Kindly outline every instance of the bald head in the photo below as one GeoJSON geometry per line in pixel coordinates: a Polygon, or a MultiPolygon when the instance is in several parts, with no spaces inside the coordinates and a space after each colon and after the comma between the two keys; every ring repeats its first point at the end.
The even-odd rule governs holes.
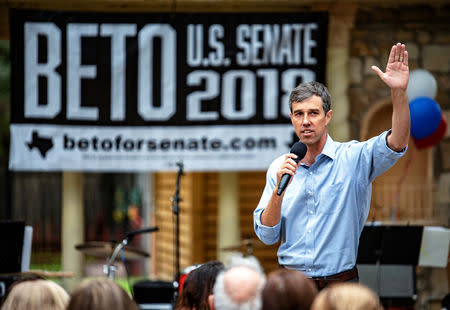
{"type": "Polygon", "coordinates": [[[262,302],[261,299],[261,293],[265,283],[265,276],[257,262],[246,260],[242,260],[239,264],[232,266],[227,270],[220,273],[216,280],[213,291],[213,305],[216,310],[257,310],[261,309],[262,302]]]}
{"type": "Polygon", "coordinates": [[[260,273],[246,266],[236,266],[238,267],[231,268],[228,272],[224,274],[224,288],[227,294],[235,303],[240,304],[244,303],[251,299],[255,296],[258,291],[258,288],[263,280],[263,279],[260,273]]]}

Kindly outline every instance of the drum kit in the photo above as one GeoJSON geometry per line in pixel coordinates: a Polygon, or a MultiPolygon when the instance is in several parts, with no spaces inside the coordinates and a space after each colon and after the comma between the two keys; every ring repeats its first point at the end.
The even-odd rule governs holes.
{"type": "MultiPolygon", "coordinates": [[[[129,236],[144,232],[158,231],[157,227],[132,232],[126,234],[127,237],[120,243],[113,241],[109,242],[93,241],[77,245],[74,247],[81,252],[87,255],[104,258],[108,260],[108,265],[104,269],[105,274],[109,277],[113,279],[115,270],[114,263],[117,259],[128,260],[132,260],[145,258],[149,258],[150,254],[136,247],[129,245],[130,240],[129,236]],[[121,254],[119,258],[119,253],[121,254]]],[[[254,239],[247,237],[238,244],[220,248],[221,251],[228,252],[240,252],[245,256],[252,256],[254,247],[261,247],[261,243],[254,239]]],[[[186,267],[179,273],[178,280],[179,292],[181,293],[183,284],[189,273],[201,265],[202,264],[195,264],[186,267]]]]}
{"type": "MultiPolygon", "coordinates": [[[[155,302],[160,303],[169,296],[173,296],[169,302],[173,305],[182,291],[184,282],[190,273],[201,265],[193,265],[180,270],[180,239],[179,220],[180,184],[181,177],[183,174],[183,166],[182,162],[177,162],[178,170],[176,184],[176,190],[172,200],[172,210],[176,220],[174,241],[175,253],[174,265],[175,275],[173,282],[155,281],[142,281],[134,285],[134,295],[135,299],[139,304],[155,302]]],[[[158,227],[151,227],[126,233],[123,241],[119,243],[113,242],[101,242],[95,241],[77,245],[76,244],[75,248],[85,254],[107,259],[107,265],[104,266],[103,271],[110,279],[114,279],[116,268],[113,263],[120,257],[123,260],[129,260],[150,257],[148,253],[130,245],[129,243],[134,236],[138,234],[157,231],[158,227]]],[[[220,248],[221,251],[241,251],[244,256],[252,256],[254,247],[259,247],[262,243],[248,237],[239,244],[220,248]]]]}
{"type": "MultiPolygon", "coordinates": [[[[202,264],[197,264],[186,267],[176,274],[173,282],[143,280],[135,283],[133,286],[133,296],[135,300],[139,305],[140,309],[157,309],[152,307],[158,305],[158,309],[173,309],[178,297],[182,292],[184,283],[191,272],[202,264]]],[[[113,280],[115,275],[116,268],[114,264],[116,260],[122,259],[122,261],[129,260],[141,259],[150,257],[150,254],[129,244],[133,235],[143,232],[152,232],[159,229],[155,227],[128,233],[123,241],[119,243],[115,242],[107,242],[93,241],[81,244],[75,246],[76,249],[87,255],[103,258],[107,260],[107,265],[104,265],[103,271],[106,276],[113,280]]],[[[263,244],[254,239],[247,237],[238,244],[220,248],[221,251],[230,252],[240,252],[245,256],[252,256],[254,247],[259,247],[263,244]]]]}
{"type": "Polygon", "coordinates": [[[124,239],[120,243],[112,242],[100,242],[96,241],[83,244],[76,245],[75,248],[85,254],[94,256],[107,258],[108,264],[104,266],[104,272],[110,279],[114,280],[114,277],[116,269],[114,262],[119,258],[123,260],[130,260],[149,257],[150,255],[146,252],[131,246],[129,244],[134,237],[139,234],[154,232],[158,230],[157,226],[127,232],[124,239]]]}
{"type": "MultiPolygon", "coordinates": [[[[175,258],[174,262],[176,274],[175,278],[173,282],[156,281],[142,281],[139,283],[135,283],[133,290],[135,299],[138,304],[158,301],[157,303],[161,302],[169,296],[172,296],[170,301],[166,300],[169,304],[174,304],[182,287],[180,284],[181,276],[184,275],[180,270],[180,238],[179,219],[180,185],[181,177],[183,174],[183,164],[181,161],[176,163],[178,169],[175,194],[171,199],[172,203],[172,210],[176,220],[175,227],[174,245],[175,249],[175,258]]],[[[103,257],[107,259],[107,265],[104,265],[103,271],[110,279],[114,280],[116,268],[114,264],[119,257],[123,260],[127,259],[146,258],[151,256],[147,253],[128,244],[134,236],[138,234],[157,231],[158,227],[151,227],[125,233],[124,239],[120,243],[110,242],[90,242],[75,246],[76,249],[86,254],[99,257],[103,257]]]]}

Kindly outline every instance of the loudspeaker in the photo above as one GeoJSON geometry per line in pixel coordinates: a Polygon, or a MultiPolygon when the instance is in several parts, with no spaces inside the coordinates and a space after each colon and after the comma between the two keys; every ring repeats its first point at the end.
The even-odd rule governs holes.
{"type": "Polygon", "coordinates": [[[159,281],[145,280],[137,282],[133,285],[134,297],[135,301],[139,304],[172,304],[174,300],[174,295],[175,289],[172,282],[159,281]]]}
{"type": "Polygon", "coordinates": [[[25,226],[25,222],[21,221],[0,221],[0,243],[3,249],[0,258],[0,273],[14,273],[21,272],[22,264],[22,254],[24,238],[25,226]]]}

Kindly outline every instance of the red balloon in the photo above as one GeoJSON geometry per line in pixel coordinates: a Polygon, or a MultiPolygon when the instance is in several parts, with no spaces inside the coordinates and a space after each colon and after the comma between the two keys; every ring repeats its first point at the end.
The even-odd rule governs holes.
{"type": "Polygon", "coordinates": [[[441,141],[445,135],[447,128],[447,121],[444,115],[442,114],[440,123],[437,129],[430,135],[424,138],[420,139],[414,139],[416,146],[418,149],[422,149],[433,146],[434,145],[441,141]]]}

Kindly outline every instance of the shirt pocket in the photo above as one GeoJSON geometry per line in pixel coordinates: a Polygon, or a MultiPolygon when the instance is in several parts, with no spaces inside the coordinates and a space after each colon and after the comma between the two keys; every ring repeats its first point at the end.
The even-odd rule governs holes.
{"type": "Polygon", "coordinates": [[[325,215],[331,215],[341,211],[343,207],[343,201],[344,201],[343,197],[347,194],[345,190],[344,181],[339,181],[332,184],[323,189],[321,193],[320,200],[318,206],[317,213],[325,215]]]}

